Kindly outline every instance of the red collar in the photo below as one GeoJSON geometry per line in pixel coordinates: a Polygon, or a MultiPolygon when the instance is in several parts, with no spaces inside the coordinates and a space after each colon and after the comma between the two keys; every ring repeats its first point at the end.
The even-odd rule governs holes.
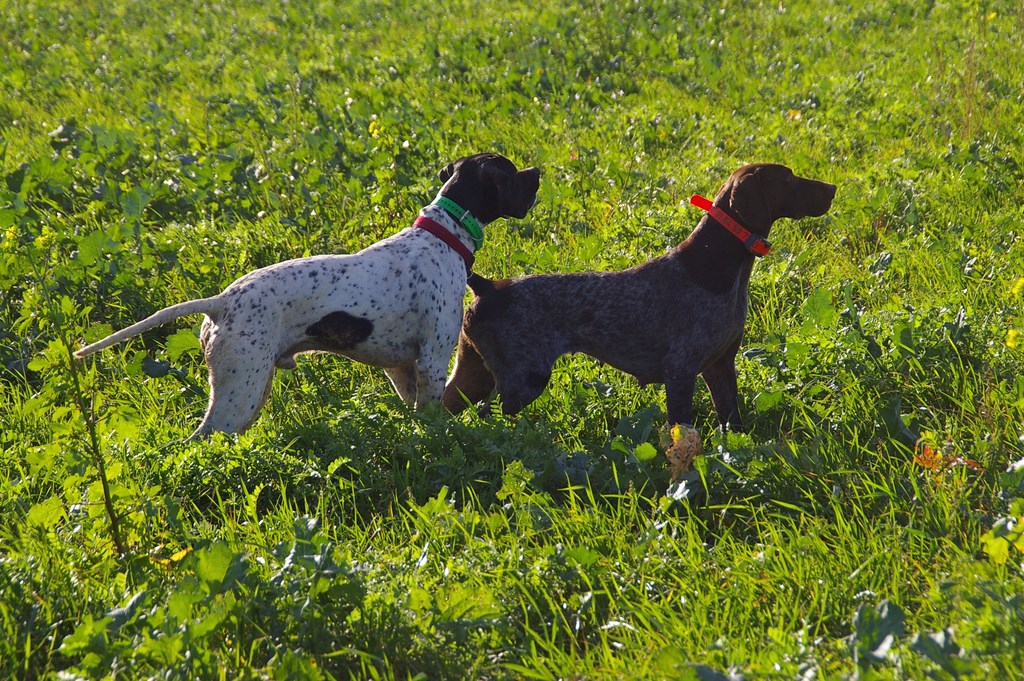
{"type": "Polygon", "coordinates": [[[413,227],[423,229],[443,241],[464,259],[467,272],[470,272],[474,261],[474,254],[453,233],[446,229],[439,223],[427,217],[420,215],[414,222],[413,227]]]}
{"type": "Polygon", "coordinates": [[[749,231],[741,225],[718,206],[714,206],[710,200],[699,195],[694,195],[689,198],[691,204],[708,213],[710,217],[720,224],[742,242],[751,253],[758,257],[762,257],[770,251],[771,243],[765,238],[749,231]]]}

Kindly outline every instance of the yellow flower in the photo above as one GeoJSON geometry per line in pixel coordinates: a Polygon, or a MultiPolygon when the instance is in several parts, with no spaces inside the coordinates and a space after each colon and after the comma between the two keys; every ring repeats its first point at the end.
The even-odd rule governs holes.
{"type": "Polygon", "coordinates": [[[191,551],[190,547],[178,551],[173,554],[169,559],[174,562],[179,562],[185,558],[191,551]]]}
{"type": "Polygon", "coordinates": [[[382,134],[384,130],[383,126],[375,119],[369,123],[368,129],[372,137],[377,138],[382,134]]]}
{"type": "Polygon", "coordinates": [[[1019,277],[1013,282],[1011,289],[1011,294],[1015,296],[1020,295],[1023,290],[1024,292],[1024,277],[1019,277]]]}
{"type": "Polygon", "coordinates": [[[35,245],[41,249],[45,249],[56,243],[57,239],[57,235],[55,231],[47,225],[41,228],[40,235],[35,240],[35,245]]]}
{"type": "Polygon", "coordinates": [[[1020,338],[1021,332],[1017,329],[1010,329],[1007,334],[1005,342],[1006,346],[1012,349],[1017,348],[1020,344],[1021,340],[1020,338]]]}

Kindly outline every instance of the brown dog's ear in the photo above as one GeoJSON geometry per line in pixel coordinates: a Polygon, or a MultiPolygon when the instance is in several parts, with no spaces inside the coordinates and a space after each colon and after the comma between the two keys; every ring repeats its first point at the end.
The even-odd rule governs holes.
{"type": "Polygon", "coordinates": [[[782,186],[778,179],[789,170],[783,167],[760,164],[746,166],[732,176],[728,184],[728,206],[745,225],[754,232],[764,235],[777,217],[772,204],[775,195],[780,193],[780,189],[776,189],[776,185],[782,186]]]}
{"type": "Polygon", "coordinates": [[[454,163],[451,163],[439,171],[438,176],[441,182],[446,182],[450,179],[454,172],[454,163]]]}

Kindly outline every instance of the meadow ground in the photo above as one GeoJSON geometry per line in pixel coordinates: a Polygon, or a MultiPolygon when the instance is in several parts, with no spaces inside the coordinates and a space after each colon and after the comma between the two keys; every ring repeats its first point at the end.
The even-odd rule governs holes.
{"type": "Polygon", "coordinates": [[[1017,1],[559,2],[318,1],[181,3],[12,1],[0,14],[0,671],[4,678],[1003,678],[1024,677],[1024,89],[1024,10],[1017,1]],[[668,485],[663,393],[583,357],[564,358],[544,396],[515,419],[409,412],[378,370],[330,357],[309,358],[279,377],[262,417],[245,435],[183,445],[206,405],[205,369],[197,347],[198,318],[184,320],[82,362],[68,362],[74,347],[177,301],[215,293],[247,270],[292,257],[356,250],[409,224],[436,189],[439,167],[461,155],[486,149],[544,169],[539,203],[527,219],[491,226],[476,269],[489,276],[620,268],[661,253],[684,238],[700,217],[685,199],[714,192],[739,164],[772,160],[840,187],[829,216],[776,225],[773,253],[756,264],[739,371],[749,433],[715,434],[707,391],[697,389],[706,454],[681,484],[668,485]]]}

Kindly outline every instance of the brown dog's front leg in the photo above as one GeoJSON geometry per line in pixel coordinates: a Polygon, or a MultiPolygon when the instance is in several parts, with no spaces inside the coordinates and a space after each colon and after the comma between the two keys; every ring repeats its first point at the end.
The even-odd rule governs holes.
{"type": "Polygon", "coordinates": [[[667,371],[666,380],[666,403],[669,421],[672,426],[670,430],[672,442],[665,452],[670,464],[671,481],[675,481],[682,473],[689,470],[694,460],[701,450],[701,439],[699,433],[692,427],[694,385],[696,378],[696,373],[683,370],[667,371]]]}
{"type": "Polygon", "coordinates": [[[665,379],[666,397],[666,405],[669,422],[673,424],[682,424],[691,425],[693,421],[693,399],[695,387],[696,372],[683,369],[669,369],[666,373],[665,379]]]}
{"type": "Polygon", "coordinates": [[[742,432],[744,427],[738,404],[738,393],[735,363],[735,352],[727,354],[720,358],[703,372],[702,376],[711,394],[712,399],[721,428],[742,432]]]}

